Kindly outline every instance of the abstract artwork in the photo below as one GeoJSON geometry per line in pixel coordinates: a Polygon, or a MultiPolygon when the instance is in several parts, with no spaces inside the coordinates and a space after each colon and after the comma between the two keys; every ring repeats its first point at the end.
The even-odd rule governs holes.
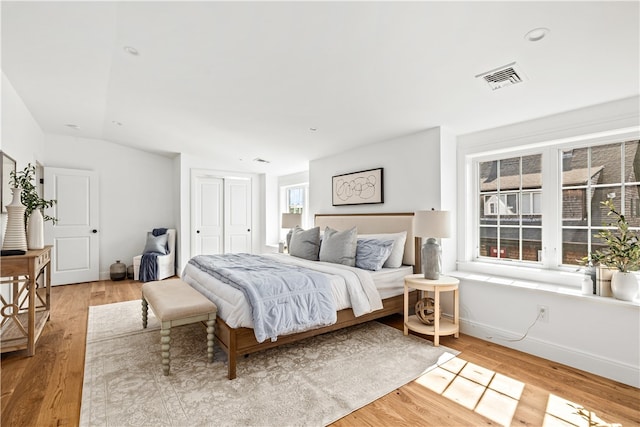
{"type": "Polygon", "coordinates": [[[383,203],[383,168],[374,169],[333,176],[332,179],[332,202],[333,206],[383,203]]]}

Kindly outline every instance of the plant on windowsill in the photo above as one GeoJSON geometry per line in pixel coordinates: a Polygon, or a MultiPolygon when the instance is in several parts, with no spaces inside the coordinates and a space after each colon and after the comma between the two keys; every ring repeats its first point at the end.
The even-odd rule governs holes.
{"type": "Polygon", "coordinates": [[[18,172],[14,171],[10,171],[10,185],[21,190],[21,201],[25,208],[25,212],[24,216],[27,233],[27,241],[29,249],[40,249],[44,248],[44,234],[43,225],[45,221],[52,221],[55,225],[57,218],[47,215],[43,215],[43,210],[54,206],[57,200],[45,200],[38,195],[37,189],[34,183],[36,171],[35,166],[29,163],[23,170],[18,172]]]}
{"type": "Polygon", "coordinates": [[[635,299],[638,293],[638,283],[634,272],[640,268],[640,243],[637,234],[633,231],[629,230],[629,226],[623,214],[617,212],[612,199],[609,199],[600,203],[609,209],[606,216],[613,216],[615,220],[606,225],[610,227],[615,227],[615,231],[609,228],[602,230],[594,235],[603,241],[607,247],[593,252],[590,257],[583,258],[583,262],[591,261],[594,265],[599,264],[616,270],[612,276],[611,284],[613,295],[618,299],[630,301],[635,299]]]}

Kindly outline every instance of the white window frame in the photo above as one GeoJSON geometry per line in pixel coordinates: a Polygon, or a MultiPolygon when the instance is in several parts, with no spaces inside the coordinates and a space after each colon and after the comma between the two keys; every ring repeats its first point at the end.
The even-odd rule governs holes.
{"type": "MultiPolygon", "coordinates": [[[[303,182],[301,183],[284,185],[280,186],[280,199],[278,221],[281,227],[281,219],[282,213],[289,213],[288,207],[287,192],[290,188],[303,187],[305,192],[305,198],[300,226],[305,229],[309,227],[310,222],[309,215],[309,186],[308,182],[303,182]]],[[[281,228],[279,233],[281,241],[285,238],[288,231],[281,228]]]]}
{"type": "Polygon", "coordinates": [[[561,191],[561,173],[562,151],[567,149],[616,143],[640,138],[640,129],[634,127],[589,135],[560,139],[532,144],[515,149],[488,150],[484,152],[468,150],[459,152],[459,168],[465,172],[462,186],[464,191],[461,206],[472,207],[464,210],[464,217],[460,219],[458,230],[458,271],[501,277],[517,278],[523,282],[555,284],[564,287],[579,288],[582,275],[574,266],[562,266],[561,261],[562,230],[561,191]],[[479,200],[479,166],[481,162],[510,157],[531,155],[542,153],[542,211],[543,218],[542,237],[542,259],[540,263],[522,262],[504,259],[478,258],[479,232],[478,222],[480,205],[479,200]]]}

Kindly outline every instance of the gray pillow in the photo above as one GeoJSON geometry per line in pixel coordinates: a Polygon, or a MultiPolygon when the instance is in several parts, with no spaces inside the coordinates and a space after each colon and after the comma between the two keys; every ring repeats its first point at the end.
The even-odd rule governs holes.
{"type": "Polygon", "coordinates": [[[383,264],[383,268],[396,268],[401,267],[402,264],[407,233],[406,231],[395,233],[371,234],[357,236],[361,238],[374,238],[382,240],[386,240],[390,239],[394,240],[392,252],[387,260],[383,264]]]}
{"type": "Polygon", "coordinates": [[[367,270],[376,271],[380,270],[392,251],[394,243],[394,240],[382,240],[370,238],[357,239],[357,245],[355,265],[356,267],[367,270]]]}
{"type": "Polygon", "coordinates": [[[355,227],[345,231],[339,231],[326,227],[320,248],[319,259],[322,261],[351,266],[355,266],[355,262],[357,245],[357,228],[355,227]]]}
{"type": "Polygon", "coordinates": [[[310,260],[317,261],[320,247],[320,232],[318,226],[308,230],[304,230],[297,225],[292,231],[291,238],[289,245],[289,254],[293,256],[310,260]]]}
{"type": "Polygon", "coordinates": [[[169,253],[167,246],[167,240],[168,236],[166,233],[158,236],[153,236],[152,232],[148,232],[146,244],[143,252],[144,254],[149,253],[156,253],[161,255],[165,255],[169,253]]]}

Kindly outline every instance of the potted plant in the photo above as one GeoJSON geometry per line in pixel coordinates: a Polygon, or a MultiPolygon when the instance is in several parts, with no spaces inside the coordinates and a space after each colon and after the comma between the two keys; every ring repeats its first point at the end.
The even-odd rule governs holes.
{"type": "Polygon", "coordinates": [[[616,270],[613,275],[611,282],[611,286],[614,298],[631,301],[638,295],[638,283],[634,272],[640,268],[640,244],[637,233],[630,230],[624,215],[616,211],[612,198],[600,203],[609,209],[607,215],[616,219],[607,225],[616,229],[604,229],[593,236],[600,238],[606,246],[602,249],[597,250],[592,253],[590,259],[595,264],[599,264],[616,270]]]}
{"type": "Polygon", "coordinates": [[[56,200],[46,200],[40,197],[34,184],[36,172],[35,166],[29,163],[22,171],[10,171],[10,185],[21,190],[21,194],[20,199],[25,208],[24,216],[27,234],[28,249],[40,249],[44,248],[44,231],[43,227],[44,221],[51,221],[55,224],[57,218],[42,213],[44,209],[52,207],[56,202],[56,200]]]}

